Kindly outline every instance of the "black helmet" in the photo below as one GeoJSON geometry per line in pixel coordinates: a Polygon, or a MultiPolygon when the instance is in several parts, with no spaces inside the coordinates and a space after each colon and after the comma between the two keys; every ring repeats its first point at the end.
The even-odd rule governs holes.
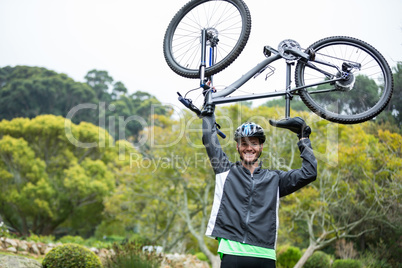
{"type": "Polygon", "coordinates": [[[266,139],[266,137],[263,128],[259,125],[255,123],[251,122],[248,122],[244,123],[236,129],[234,136],[234,140],[238,143],[240,139],[244,137],[255,137],[259,138],[260,142],[260,143],[264,143],[266,139]]]}

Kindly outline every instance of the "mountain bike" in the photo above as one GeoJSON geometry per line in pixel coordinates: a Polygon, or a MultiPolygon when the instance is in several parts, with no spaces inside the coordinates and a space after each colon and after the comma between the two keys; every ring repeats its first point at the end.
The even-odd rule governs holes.
{"type": "Polygon", "coordinates": [[[352,37],[342,36],[333,36],[322,39],[303,49],[297,41],[289,39],[281,41],[276,49],[267,45],[263,47],[264,60],[230,85],[218,92],[213,85],[213,76],[227,67],[240,55],[248,40],[251,28],[251,17],[247,5],[241,0],[191,0],[178,11],[169,24],[165,33],[163,47],[165,60],[171,69],[177,74],[187,78],[200,79],[200,88],[204,95],[204,103],[201,109],[195,106],[192,101],[179,93],[179,100],[188,108],[200,116],[212,113],[214,104],[219,104],[282,96],[286,98],[285,113],[287,119],[290,115],[290,102],[293,96],[299,96],[309,109],[321,117],[332,122],[344,124],[356,124],[372,119],[385,109],[391,98],[393,90],[393,81],[391,69],[381,53],[368,43],[352,37]],[[235,96],[229,96],[248,81],[266,71],[270,77],[274,71],[270,64],[282,58],[286,64],[286,89],[273,92],[235,96]],[[295,66],[294,74],[296,87],[291,87],[292,66],[295,66]]]}

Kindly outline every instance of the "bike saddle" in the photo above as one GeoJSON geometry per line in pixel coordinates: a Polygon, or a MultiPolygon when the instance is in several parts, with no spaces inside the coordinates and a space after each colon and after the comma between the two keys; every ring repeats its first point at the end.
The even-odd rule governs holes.
{"type": "Polygon", "coordinates": [[[278,121],[274,120],[269,120],[269,122],[271,125],[276,127],[288,129],[292,131],[292,132],[299,133],[306,124],[304,120],[302,118],[298,117],[293,117],[295,118],[286,118],[278,121]]]}
{"type": "Polygon", "coordinates": [[[310,127],[306,125],[305,121],[301,118],[299,117],[296,117],[292,118],[288,118],[277,121],[273,120],[269,120],[269,123],[273,126],[281,128],[287,129],[297,134],[299,138],[304,137],[308,138],[311,133],[311,131],[310,127]]]}

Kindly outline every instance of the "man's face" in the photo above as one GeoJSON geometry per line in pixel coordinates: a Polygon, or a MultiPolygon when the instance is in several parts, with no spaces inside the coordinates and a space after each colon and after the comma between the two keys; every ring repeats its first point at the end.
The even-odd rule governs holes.
{"type": "Polygon", "coordinates": [[[248,137],[246,138],[242,138],[237,144],[237,149],[240,155],[241,160],[246,164],[250,165],[255,163],[258,159],[262,152],[263,146],[260,142],[259,138],[255,137],[248,137]]]}

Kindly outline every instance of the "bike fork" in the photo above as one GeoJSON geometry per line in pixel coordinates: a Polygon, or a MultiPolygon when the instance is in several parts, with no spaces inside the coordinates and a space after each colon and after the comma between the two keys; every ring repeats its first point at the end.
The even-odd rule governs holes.
{"type": "Polygon", "coordinates": [[[206,37],[206,29],[203,29],[201,33],[201,55],[200,74],[200,86],[203,87],[205,83],[205,77],[206,59],[206,37]]]}
{"type": "MultiPolygon", "coordinates": [[[[201,114],[204,115],[213,114],[212,99],[212,92],[210,89],[213,87],[212,82],[213,76],[205,77],[206,59],[207,40],[208,38],[206,29],[203,29],[201,33],[201,54],[200,77],[200,86],[204,89],[203,93],[205,97],[204,101],[205,101],[201,114]]],[[[215,64],[214,59],[215,61],[215,49],[216,45],[212,41],[211,44],[209,58],[209,66],[213,66],[215,64]]]]}

